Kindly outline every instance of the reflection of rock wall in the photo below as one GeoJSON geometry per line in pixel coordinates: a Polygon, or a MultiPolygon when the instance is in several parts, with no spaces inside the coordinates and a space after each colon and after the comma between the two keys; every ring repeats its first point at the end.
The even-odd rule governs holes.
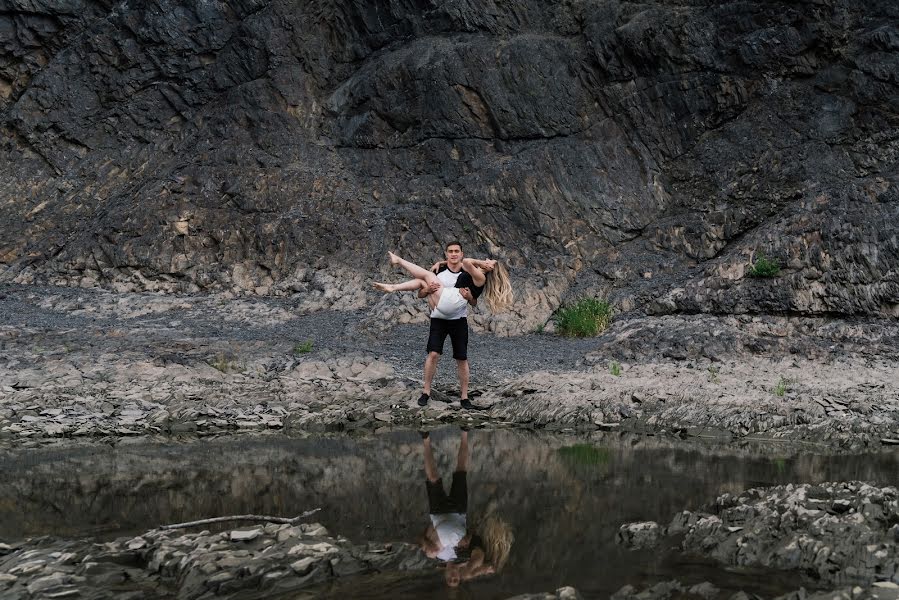
{"type": "MultiPolygon", "coordinates": [[[[415,434],[397,433],[385,438],[298,440],[287,439],[214,441],[161,446],[120,446],[102,452],[91,446],[6,453],[1,460],[7,482],[0,491],[0,533],[5,539],[45,532],[69,534],[91,531],[139,532],[163,523],[226,514],[252,513],[291,516],[313,507],[323,507],[315,517],[332,530],[355,540],[413,541],[427,523],[421,446],[415,434]]],[[[558,450],[574,440],[506,431],[471,433],[470,515],[473,520],[493,508],[514,526],[517,542],[509,564],[525,577],[550,555],[558,559],[559,568],[572,574],[588,572],[592,554],[583,554],[581,544],[590,544],[607,553],[611,565],[630,563],[613,544],[618,525],[629,520],[662,520],[683,509],[696,509],[721,492],[742,490],[759,481],[815,481],[853,476],[875,480],[895,468],[895,457],[831,457],[802,454],[774,461],[751,450],[722,453],[648,438],[611,436],[595,439],[595,446],[609,450],[583,456],[558,450]]],[[[438,431],[432,434],[440,468],[448,484],[458,444],[458,433],[438,431]]]]}
{"type": "Polygon", "coordinates": [[[685,7],[662,2],[446,3],[424,9],[400,0],[293,3],[271,0],[252,3],[144,2],[113,6],[88,0],[59,5],[17,4],[0,16],[0,131],[0,267],[2,279],[179,291],[226,289],[252,293],[310,295],[316,307],[331,301],[360,306],[358,273],[373,269],[388,246],[427,262],[447,237],[459,237],[472,254],[496,254],[509,260],[519,280],[535,284],[519,295],[524,330],[542,321],[579,277],[575,291],[610,291],[623,307],[646,306],[657,312],[770,312],[897,315],[899,247],[890,227],[897,215],[896,8],[887,0],[817,3],[700,1],[685,7]],[[786,273],[776,281],[746,279],[746,262],[755,251],[780,259],[786,273]]]}

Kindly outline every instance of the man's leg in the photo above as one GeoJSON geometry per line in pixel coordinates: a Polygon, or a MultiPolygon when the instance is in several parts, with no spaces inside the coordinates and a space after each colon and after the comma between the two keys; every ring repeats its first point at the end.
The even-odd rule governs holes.
{"type": "Polygon", "coordinates": [[[457,362],[457,372],[460,385],[460,398],[464,408],[468,401],[468,390],[470,369],[467,356],[468,338],[468,326],[466,318],[462,318],[451,321],[451,328],[449,333],[453,349],[453,357],[457,362]]]}
{"type": "Polygon", "coordinates": [[[464,360],[457,360],[457,371],[460,384],[460,396],[462,401],[468,400],[468,390],[470,374],[470,369],[468,359],[464,360]]]}
{"type": "Polygon", "coordinates": [[[463,472],[468,472],[469,456],[468,431],[462,429],[461,436],[457,459],[456,471],[463,472]]]}
{"type": "Polygon", "coordinates": [[[437,368],[440,356],[440,352],[432,351],[428,353],[424,366],[424,383],[423,390],[424,394],[430,396],[433,379],[436,373],[437,368]]]}
{"type": "Polygon", "coordinates": [[[431,446],[430,436],[423,437],[424,457],[424,467],[427,480],[432,483],[436,483],[439,479],[437,471],[436,463],[431,446]]]}
{"type": "Polygon", "coordinates": [[[428,353],[424,366],[424,381],[423,392],[418,401],[418,406],[426,406],[430,398],[432,382],[436,373],[438,362],[443,349],[445,339],[450,331],[448,327],[450,322],[444,319],[430,318],[430,325],[429,336],[426,350],[428,353]]]}
{"type": "Polygon", "coordinates": [[[454,471],[449,494],[449,499],[456,512],[467,513],[467,502],[468,498],[467,485],[467,473],[469,466],[469,455],[468,432],[462,429],[457,459],[456,467],[454,471]]]}

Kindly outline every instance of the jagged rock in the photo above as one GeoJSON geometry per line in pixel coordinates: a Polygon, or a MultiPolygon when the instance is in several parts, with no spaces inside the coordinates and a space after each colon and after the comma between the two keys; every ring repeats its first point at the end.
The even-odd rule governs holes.
{"type": "Polygon", "coordinates": [[[418,8],[396,0],[296,5],[279,0],[216,3],[163,1],[152,12],[142,3],[118,5],[88,0],[78,3],[12,3],[0,17],[4,43],[0,63],[0,280],[139,290],[297,296],[304,311],[363,308],[377,301],[366,282],[383,270],[383,248],[395,248],[425,263],[448,237],[460,238],[470,254],[495,254],[512,264],[519,300],[509,316],[478,316],[482,328],[499,333],[521,333],[544,323],[563,299],[605,292],[624,311],[895,316],[899,313],[899,244],[891,226],[897,219],[896,8],[890,0],[835,0],[824,3],[751,2],[549,3],[527,0],[498,10],[483,1],[418,8]],[[780,277],[749,278],[749,265],[763,254],[781,263],[780,277]]]}
{"type": "Polygon", "coordinates": [[[894,532],[888,528],[897,510],[899,491],[894,487],[877,487],[861,482],[836,482],[817,485],[802,484],[750,489],[740,494],[724,494],[716,499],[714,516],[687,511],[675,517],[668,529],[669,534],[684,532],[683,550],[709,556],[725,564],[795,570],[810,573],[826,584],[839,585],[847,580],[872,582],[882,578],[896,578],[895,565],[899,563],[894,532]]]}
{"type": "Polygon", "coordinates": [[[296,539],[278,542],[274,535],[292,526],[286,525],[210,534],[150,531],[140,537],[147,545],[133,549],[133,540],[125,538],[102,544],[76,540],[66,541],[44,538],[23,543],[16,551],[0,560],[0,585],[7,585],[4,596],[15,597],[22,596],[104,598],[113,585],[117,597],[127,594],[189,598],[208,597],[208,593],[218,594],[270,588],[277,582],[280,590],[297,589],[331,578],[383,569],[412,570],[425,568],[429,563],[418,548],[401,543],[356,545],[343,538],[330,538],[320,525],[301,524],[296,528],[305,544],[290,556],[287,549],[296,539]],[[241,550],[228,549],[227,541],[242,540],[241,550]],[[68,561],[59,560],[61,551],[69,557],[68,561]]]}
{"type": "Polygon", "coordinates": [[[658,542],[661,531],[658,523],[650,521],[650,522],[631,523],[623,525],[619,528],[616,537],[616,542],[631,548],[642,548],[655,546],[658,542]]]}

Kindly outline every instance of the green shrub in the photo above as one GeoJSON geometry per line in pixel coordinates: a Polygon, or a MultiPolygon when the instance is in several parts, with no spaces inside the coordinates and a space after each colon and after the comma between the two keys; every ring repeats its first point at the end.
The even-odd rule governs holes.
{"type": "Polygon", "coordinates": [[[781,376],[779,380],[775,386],[773,392],[775,396],[780,397],[784,397],[788,389],[790,384],[790,380],[781,376]]]}
{"type": "Polygon", "coordinates": [[[236,361],[226,356],[222,353],[218,353],[213,360],[208,361],[208,364],[219,371],[226,374],[242,371],[243,369],[236,361]]]}
{"type": "Polygon", "coordinates": [[[301,354],[310,353],[313,348],[313,340],[307,340],[304,342],[296,344],[293,349],[294,354],[301,354]]]}
{"type": "Polygon", "coordinates": [[[718,367],[714,366],[709,366],[707,370],[708,370],[708,382],[716,384],[720,382],[719,375],[719,371],[718,367]]]}
{"type": "Polygon", "coordinates": [[[611,374],[617,377],[621,375],[621,367],[620,363],[616,361],[611,361],[609,368],[611,374]]]}
{"type": "Polygon", "coordinates": [[[763,254],[759,254],[758,258],[752,263],[748,273],[750,277],[755,277],[759,278],[766,277],[774,277],[780,274],[780,267],[779,262],[775,259],[768,259],[763,254]]]}
{"type": "Polygon", "coordinates": [[[608,328],[610,324],[613,312],[610,303],[605,300],[593,298],[584,298],[571,305],[567,305],[560,307],[556,314],[556,319],[559,333],[564,336],[575,337],[583,337],[594,336],[608,328]]]}

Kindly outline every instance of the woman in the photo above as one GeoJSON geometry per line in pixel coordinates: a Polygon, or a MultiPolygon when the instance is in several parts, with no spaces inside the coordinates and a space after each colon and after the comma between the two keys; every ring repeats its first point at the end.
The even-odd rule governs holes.
{"type": "MultiPolygon", "coordinates": [[[[432,318],[451,319],[466,306],[467,301],[461,294],[458,288],[451,288],[443,285],[434,273],[401,258],[392,252],[388,252],[390,263],[401,267],[416,279],[397,284],[373,283],[376,289],[386,292],[409,291],[425,291],[432,318]]],[[[485,286],[483,295],[490,310],[495,313],[501,312],[509,308],[513,300],[513,295],[508,272],[502,264],[494,260],[480,260],[464,258],[462,262],[462,269],[470,275],[475,285],[479,287],[485,286]]]]}

